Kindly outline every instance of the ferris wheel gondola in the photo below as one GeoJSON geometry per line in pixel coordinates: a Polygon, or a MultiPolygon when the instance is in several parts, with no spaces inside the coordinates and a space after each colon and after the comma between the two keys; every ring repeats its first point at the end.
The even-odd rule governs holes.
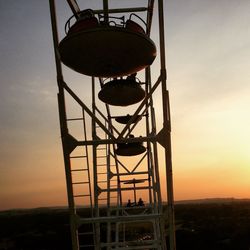
{"type": "Polygon", "coordinates": [[[62,62],[67,66],[75,71],[86,75],[98,77],[117,77],[132,74],[139,71],[152,64],[156,56],[156,47],[154,43],[146,34],[141,26],[129,18],[123,25],[116,25],[113,21],[109,23],[102,22],[96,18],[91,10],[85,10],[78,20],[68,29],[66,37],[59,43],[59,51],[62,62]]]}
{"type": "MultiPolygon", "coordinates": [[[[139,155],[145,152],[146,150],[146,148],[144,147],[142,142],[129,142],[125,143],[119,143],[117,144],[117,148],[115,152],[117,155],[122,156],[134,156],[139,155]]],[[[130,138],[134,138],[134,136],[132,135],[130,135],[130,138]]]]}
{"type": "Polygon", "coordinates": [[[108,104],[116,106],[126,106],[134,104],[139,102],[144,99],[145,95],[145,91],[144,90],[141,86],[139,81],[136,81],[135,74],[130,76],[129,76],[125,79],[115,79],[105,84],[99,93],[98,96],[100,100],[108,104]]]}
{"type": "MultiPolygon", "coordinates": [[[[125,116],[119,116],[115,117],[116,122],[117,122],[121,124],[127,124],[129,122],[132,117],[132,116],[128,114],[125,116]]],[[[139,121],[140,119],[141,121],[141,116],[137,115],[133,122],[131,123],[135,123],[139,121]]]]}

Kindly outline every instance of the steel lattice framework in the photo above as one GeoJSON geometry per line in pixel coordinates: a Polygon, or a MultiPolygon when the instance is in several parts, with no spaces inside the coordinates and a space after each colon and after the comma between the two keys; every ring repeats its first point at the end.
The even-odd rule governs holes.
{"type": "MultiPolygon", "coordinates": [[[[157,0],[158,11],[157,9],[158,19],[157,25],[152,26],[152,20],[154,12],[154,0],[145,1],[147,6],[128,8],[109,8],[109,0],[103,0],[101,9],[93,10],[94,14],[102,18],[104,23],[108,23],[111,14],[144,14],[146,27],[145,38],[150,38],[151,28],[158,27],[159,35],[159,75],[156,81],[152,82],[150,66],[144,68],[140,76],[145,93],[145,97],[133,111],[131,115],[123,116],[113,114],[111,105],[101,103],[97,97],[97,91],[105,86],[105,78],[92,76],[87,84],[91,87],[91,104],[86,104],[64,79],[63,74],[58,33],[57,20],[54,0],[50,0],[50,9],[57,75],[58,90],[58,101],[60,124],[64,158],[72,240],[72,249],[167,249],[166,242],[166,231],[169,238],[169,249],[175,250],[174,206],[172,172],[171,139],[171,127],[169,97],[167,86],[167,79],[165,55],[163,0],[157,0]],[[131,157],[120,156],[117,152],[119,145],[140,145],[144,143],[146,150],[133,161],[131,157]],[[161,93],[162,111],[163,128],[157,132],[155,110],[154,105],[155,93],[158,89],[161,93]],[[163,198],[161,191],[160,165],[165,167],[167,186],[167,213],[164,213],[162,202],[163,198]],[[134,206],[126,205],[128,197],[136,204],[138,193],[144,197],[145,204],[134,206]],[[158,162],[159,146],[164,149],[164,162],[158,162]],[[74,118],[71,106],[73,102],[79,113],[74,118]],[[80,136],[72,130],[75,123],[81,130],[80,136]],[[143,136],[131,136],[139,127],[142,132],[143,136]],[[120,120],[124,124],[117,127],[116,121],[120,120]]],[[[82,11],[76,1],[68,0],[67,2],[76,20],[80,18],[82,11]]]]}

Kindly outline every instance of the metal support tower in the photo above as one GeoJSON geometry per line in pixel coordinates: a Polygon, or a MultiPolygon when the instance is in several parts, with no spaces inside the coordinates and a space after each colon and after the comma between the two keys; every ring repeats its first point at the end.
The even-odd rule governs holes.
{"type": "MultiPolygon", "coordinates": [[[[55,0],[49,0],[50,4],[51,19],[56,65],[58,89],[58,105],[65,169],[72,242],[72,250],[89,249],[158,249],[167,250],[166,237],[168,237],[170,250],[175,250],[174,204],[172,172],[171,141],[171,128],[169,94],[167,88],[167,77],[165,57],[164,22],[163,0],[158,0],[158,9],[154,10],[154,0],[148,0],[146,6],[129,8],[109,8],[109,0],[103,0],[101,9],[93,10],[95,14],[102,16],[104,23],[108,23],[110,14],[122,14],[127,15],[134,13],[144,16],[146,27],[146,36],[150,37],[151,29],[158,28],[159,37],[158,52],[160,69],[158,78],[153,82],[151,75],[151,66],[146,67],[139,75],[146,94],[145,98],[134,108],[125,125],[117,125],[116,119],[122,116],[109,105],[102,103],[97,97],[97,93],[105,84],[105,79],[101,77],[89,77],[89,81],[84,82],[91,96],[91,104],[79,98],[79,93],[75,93],[69,83],[65,82],[63,75],[61,56],[59,52],[59,42],[55,0]],[[146,151],[135,158],[120,156],[117,152],[119,145],[134,145],[140,143],[145,145],[146,151]],[[162,114],[163,126],[159,131],[156,126],[155,93],[158,89],[161,93],[162,110],[157,112],[162,114]],[[139,197],[143,197],[145,205],[127,206],[127,199],[137,204],[139,197]],[[161,190],[162,172],[166,173],[167,190],[161,190]],[[159,162],[159,147],[164,148],[164,162],[159,162]],[[155,11],[159,21],[152,27],[152,19],[155,11]],[[167,197],[167,212],[164,211],[163,202],[167,197]],[[137,135],[131,137],[132,133],[137,135]],[[161,196],[166,194],[166,198],[161,196]]],[[[80,17],[81,11],[76,0],[66,0],[76,20],[80,17]]],[[[122,112],[122,107],[118,110],[122,112]]]]}

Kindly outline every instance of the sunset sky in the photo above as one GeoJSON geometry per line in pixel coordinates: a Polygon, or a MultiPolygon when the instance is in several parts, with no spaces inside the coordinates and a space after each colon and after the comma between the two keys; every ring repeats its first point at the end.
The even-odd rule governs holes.
{"type": "MultiPolygon", "coordinates": [[[[250,0],[220,0],[216,1],[200,0],[166,0],[165,5],[166,53],[168,76],[168,86],[171,97],[174,188],[176,200],[221,197],[250,198],[250,26],[250,0]]],[[[0,0],[0,56],[0,78],[1,82],[0,103],[0,209],[21,208],[66,205],[66,190],[57,105],[57,90],[55,66],[50,21],[49,2],[40,0],[4,1],[0,0]]],[[[62,1],[56,1],[60,30],[60,37],[62,38],[64,24],[71,14],[69,7],[62,1]]],[[[84,8],[89,8],[88,1],[78,0],[79,4],[84,8]]],[[[69,79],[74,79],[73,74],[67,71],[69,79]]],[[[81,77],[78,73],[74,78],[77,82],[81,77]]],[[[156,102],[156,108],[161,108],[156,102]]],[[[162,128],[160,123],[158,129],[162,128]]]]}

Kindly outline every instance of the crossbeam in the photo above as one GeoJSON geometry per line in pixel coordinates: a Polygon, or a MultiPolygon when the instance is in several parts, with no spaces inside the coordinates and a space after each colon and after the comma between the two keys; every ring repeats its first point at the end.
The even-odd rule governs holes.
{"type": "Polygon", "coordinates": [[[71,8],[71,9],[73,13],[77,20],[79,17],[79,15],[80,9],[76,0],[67,0],[68,3],[70,8],[71,8]]]}
{"type": "Polygon", "coordinates": [[[77,146],[95,145],[109,144],[124,143],[142,142],[150,142],[157,141],[157,137],[155,136],[150,136],[146,137],[139,137],[123,139],[102,139],[94,140],[78,141],[76,142],[77,146]]]}
{"type": "Polygon", "coordinates": [[[80,218],[78,219],[80,224],[80,225],[85,224],[92,223],[111,222],[115,222],[119,221],[122,222],[133,221],[133,222],[145,220],[149,220],[159,218],[165,217],[161,214],[156,213],[154,214],[147,214],[137,215],[119,216],[102,217],[80,218]]]}

